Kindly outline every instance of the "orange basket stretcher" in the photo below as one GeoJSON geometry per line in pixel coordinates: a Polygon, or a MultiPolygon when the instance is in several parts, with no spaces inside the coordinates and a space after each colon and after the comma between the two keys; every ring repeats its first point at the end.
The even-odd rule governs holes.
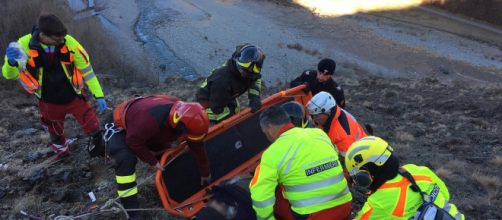
{"type": "Polygon", "coordinates": [[[223,181],[242,175],[251,175],[258,164],[263,150],[267,148],[270,143],[260,129],[258,117],[261,111],[271,106],[294,100],[299,102],[305,106],[312,96],[304,92],[305,84],[294,88],[279,92],[263,100],[261,109],[253,114],[248,107],[239,113],[211,127],[207,136],[204,140],[211,166],[212,183],[204,187],[200,186],[200,176],[197,170],[196,164],[185,142],[163,153],[160,162],[165,168],[163,172],[157,171],[155,179],[157,189],[164,208],[168,213],[185,218],[193,218],[205,204],[210,196],[211,187],[219,184],[223,181]]]}

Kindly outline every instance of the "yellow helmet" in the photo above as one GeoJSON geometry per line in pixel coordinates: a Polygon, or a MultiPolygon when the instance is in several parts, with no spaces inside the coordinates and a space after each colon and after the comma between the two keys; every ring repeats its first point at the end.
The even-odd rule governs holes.
{"type": "Polygon", "coordinates": [[[349,173],[355,181],[357,183],[362,186],[368,187],[372,183],[373,179],[372,175],[365,169],[361,167],[366,166],[364,165],[371,163],[375,164],[377,166],[383,166],[393,153],[393,148],[384,140],[378,137],[374,136],[368,136],[357,141],[352,144],[347,151],[345,159],[346,167],[349,173]]]}

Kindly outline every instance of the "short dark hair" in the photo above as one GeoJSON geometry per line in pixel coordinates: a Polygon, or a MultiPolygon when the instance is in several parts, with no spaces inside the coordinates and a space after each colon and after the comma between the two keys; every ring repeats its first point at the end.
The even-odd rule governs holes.
{"type": "Polygon", "coordinates": [[[285,110],[279,106],[271,106],[265,110],[261,113],[259,118],[260,122],[260,125],[268,125],[270,124],[276,126],[284,125],[291,122],[291,120],[289,116],[285,110]]]}
{"type": "Polygon", "coordinates": [[[49,15],[41,15],[38,20],[38,26],[41,32],[42,32],[46,35],[51,36],[63,36],[67,35],[67,30],[64,24],[63,23],[56,15],[52,14],[47,14],[49,15]]]}
{"type": "Polygon", "coordinates": [[[334,60],[327,58],[323,59],[318,63],[318,71],[322,73],[325,73],[329,75],[333,75],[335,71],[336,67],[336,64],[334,60]]]}

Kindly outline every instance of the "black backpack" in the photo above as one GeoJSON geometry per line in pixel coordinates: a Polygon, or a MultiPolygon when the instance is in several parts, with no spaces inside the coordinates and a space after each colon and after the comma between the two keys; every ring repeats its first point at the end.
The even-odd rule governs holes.
{"type": "Polygon", "coordinates": [[[415,192],[420,193],[423,203],[417,210],[414,216],[409,219],[416,220],[457,220],[452,216],[447,212],[447,211],[440,207],[435,204],[434,202],[439,193],[439,187],[435,184],[432,192],[428,195],[422,191],[416,183],[413,177],[410,173],[403,169],[399,169],[399,174],[410,181],[411,185],[411,189],[415,192]]]}

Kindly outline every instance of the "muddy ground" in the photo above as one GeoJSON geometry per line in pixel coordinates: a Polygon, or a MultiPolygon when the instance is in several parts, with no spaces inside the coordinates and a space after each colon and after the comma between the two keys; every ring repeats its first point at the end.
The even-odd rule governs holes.
{"type": "MultiPolygon", "coordinates": [[[[433,78],[419,80],[391,79],[376,77],[363,74],[353,74],[355,70],[349,66],[343,69],[337,79],[345,88],[347,100],[347,110],[354,114],[361,123],[372,125],[375,134],[387,139],[395,149],[403,163],[413,163],[429,166],[439,174],[446,183],[452,196],[451,200],[471,219],[501,219],[501,175],[502,157],[501,153],[502,141],[499,135],[502,129],[502,88],[498,86],[474,87],[463,84],[446,85],[433,78]]],[[[50,166],[43,166],[44,156],[47,152],[48,135],[40,128],[37,108],[34,98],[24,94],[16,83],[2,80],[0,90],[3,97],[0,101],[2,116],[0,134],[0,163],[5,164],[0,171],[0,219],[20,219],[19,211],[23,210],[40,217],[54,217],[54,215],[75,214],[83,212],[92,204],[87,194],[90,190],[95,193],[98,200],[95,204],[102,205],[107,199],[115,197],[113,170],[101,159],[90,159],[85,150],[86,140],[73,120],[66,120],[67,136],[81,138],[71,148],[71,157],[50,166]]],[[[124,86],[118,81],[102,76],[103,84],[110,85],[106,90],[111,107],[124,98],[136,94],[166,93],[185,99],[191,99],[198,82],[187,82],[181,79],[170,79],[168,83],[160,85],[124,86]]],[[[140,186],[140,197],[144,208],[162,207],[152,180],[140,186]]],[[[153,170],[140,162],[138,176],[139,181],[149,175],[153,170]]],[[[161,211],[152,211],[146,214],[152,218],[164,218],[169,216],[161,211]]],[[[120,214],[108,214],[99,216],[104,219],[119,218],[120,214]]],[[[281,89],[280,86],[276,88],[267,88],[265,93],[270,94],[281,89]]],[[[356,199],[359,204],[364,200],[357,194],[356,199]]],[[[107,118],[106,114],[100,118],[107,118]]]]}

